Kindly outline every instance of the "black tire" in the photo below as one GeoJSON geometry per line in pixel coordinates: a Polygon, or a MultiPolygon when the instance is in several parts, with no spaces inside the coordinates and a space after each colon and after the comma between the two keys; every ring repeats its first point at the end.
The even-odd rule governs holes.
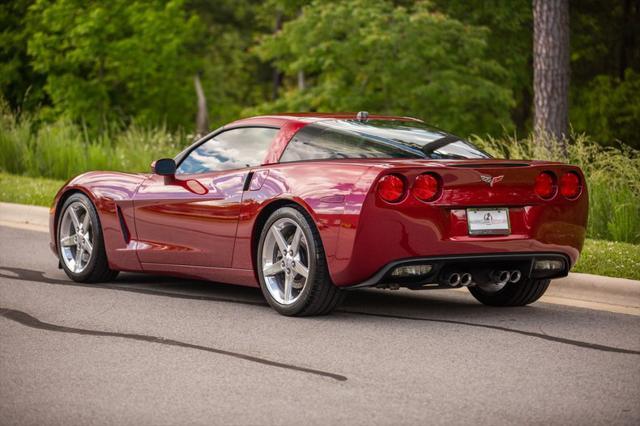
{"type": "Polygon", "coordinates": [[[319,233],[303,209],[294,207],[284,207],[274,211],[263,227],[257,249],[256,264],[261,290],[266,300],[278,313],[288,316],[304,316],[325,315],[331,312],[344,298],[345,292],[334,285],[330,279],[327,267],[325,255],[319,233]],[[263,272],[262,256],[264,243],[266,236],[274,222],[283,218],[288,218],[294,221],[301,229],[305,237],[309,254],[308,265],[309,274],[305,285],[296,301],[289,305],[283,305],[274,299],[267,288],[263,272]]]}
{"type": "Polygon", "coordinates": [[[93,283],[106,282],[115,279],[119,272],[109,268],[100,221],[96,210],[93,204],[88,197],[80,193],[75,193],[66,199],[61,208],[56,227],[58,257],[61,265],[68,277],[77,282],[88,283],[93,283]],[[62,219],[64,214],[69,206],[77,202],[81,202],[90,216],[91,226],[91,242],[93,246],[93,250],[89,260],[85,269],[78,273],[71,271],[63,260],[62,248],[59,239],[61,232],[62,219]]]}
{"type": "Polygon", "coordinates": [[[496,292],[488,292],[479,287],[469,287],[469,290],[474,297],[483,304],[491,306],[522,306],[530,304],[538,300],[545,292],[550,284],[550,280],[539,280],[528,279],[515,283],[509,283],[503,288],[496,292]]]}

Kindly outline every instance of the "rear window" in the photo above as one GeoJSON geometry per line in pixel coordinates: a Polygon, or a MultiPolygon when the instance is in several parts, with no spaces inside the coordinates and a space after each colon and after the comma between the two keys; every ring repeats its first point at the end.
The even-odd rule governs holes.
{"type": "Polygon", "coordinates": [[[463,139],[428,126],[421,122],[390,120],[371,120],[364,122],[353,120],[328,120],[307,125],[294,135],[281,157],[279,162],[291,162],[296,161],[359,158],[404,158],[427,159],[481,159],[492,158],[488,154],[463,139]]]}

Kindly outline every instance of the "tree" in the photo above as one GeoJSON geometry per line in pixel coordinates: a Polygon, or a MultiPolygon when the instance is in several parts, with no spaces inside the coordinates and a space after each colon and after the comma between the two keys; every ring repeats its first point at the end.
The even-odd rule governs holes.
{"type": "Polygon", "coordinates": [[[352,111],[365,110],[383,113],[417,115],[431,123],[467,135],[471,133],[499,133],[510,128],[509,110],[513,103],[511,91],[500,84],[507,76],[505,69],[485,55],[487,30],[462,23],[430,8],[428,4],[420,2],[409,8],[394,5],[391,1],[344,0],[336,2],[316,1],[304,8],[299,16],[284,24],[280,33],[263,37],[257,50],[263,60],[274,62],[287,78],[284,92],[278,100],[264,104],[258,110],[262,112],[289,110],[324,111],[352,111]],[[298,71],[305,71],[305,90],[298,89],[298,71]]]}
{"type": "Polygon", "coordinates": [[[197,98],[197,106],[196,129],[196,133],[198,137],[204,136],[208,132],[209,128],[209,123],[207,103],[206,97],[203,90],[201,82],[199,72],[194,77],[194,87],[196,92],[197,98]]]}
{"type": "Polygon", "coordinates": [[[550,136],[562,141],[568,134],[569,126],[568,114],[569,103],[569,61],[570,57],[569,32],[569,11],[568,0],[533,0],[534,32],[534,117],[534,130],[539,140],[545,140],[550,136]]]}
{"type": "Polygon", "coordinates": [[[34,71],[30,63],[27,53],[27,46],[29,35],[24,25],[28,10],[33,0],[15,0],[0,4],[0,92],[11,108],[16,111],[28,110],[37,108],[44,99],[43,89],[45,76],[34,71]]]}
{"type": "Polygon", "coordinates": [[[502,87],[511,89],[515,103],[511,110],[511,118],[518,133],[522,135],[528,133],[532,123],[533,94],[532,90],[533,68],[532,40],[533,26],[532,5],[530,0],[432,0],[439,11],[466,24],[486,28],[487,42],[486,56],[497,62],[504,68],[508,75],[501,83],[502,87]]]}
{"type": "Polygon", "coordinates": [[[81,0],[38,0],[30,9],[29,25],[31,34],[28,47],[34,69],[47,75],[45,89],[53,104],[54,114],[66,116],[76,121],[86,123],[90,129],[104,129],[108,122],[133,120],[154,125],[165,123],[170,127],[187,126],[191,128],[195,120],[196,93],[193,88],[192,78],[199,68],[200,53],[198,41],[202,30],[198,17],[187,13],[181,0],[112,0],[108,2],[88,2],[81,0]]]}

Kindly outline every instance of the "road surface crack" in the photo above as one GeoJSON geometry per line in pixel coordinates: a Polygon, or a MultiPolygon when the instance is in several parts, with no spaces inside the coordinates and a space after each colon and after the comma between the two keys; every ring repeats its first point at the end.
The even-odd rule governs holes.
{"type": "Polygon", "coordinates": [[[346,381],[347,377],[337,374],[319,370],[288,364],[244,354],[211,347],[203,346],[161,337],[129,333],[123,333],[77,328],[58,325],[41,321],[38,319],[24,312],[0,307],[0,316],[29,327],[42,330],[83,335],[123,338],[133,340],[191,349],[208,352],[231,357],[264,365],[330,378],[339,381],[346,381]]]}
{"type": "Polygon", "coordinates": [[[406,320],[433,322],[460,325],[508,332],[564,344],[601,351],[626,354],[640,355],[640,351],[609,346],[597,344],[549,335],[545,333],[540,333],[516,329],[509,328],[501,326],[461,321],[407,316],[364,312],[360,311],[338,310],[337,312],[354,315],[370,316],[406,320]]]}

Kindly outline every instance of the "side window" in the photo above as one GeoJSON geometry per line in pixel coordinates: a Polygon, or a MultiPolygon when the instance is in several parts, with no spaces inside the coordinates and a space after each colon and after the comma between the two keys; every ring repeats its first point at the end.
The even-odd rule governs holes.
{"type": "Polygon", "coordinates": [[[260,165],[264,159],[269,148],[279,129],[259,127],[247,127],[228,130],[219,134],[203,143],[189,153],[185,159],[181,162],[176,171],[177,174],[193,174],[224,170],[237,169],[260,165]]]}

